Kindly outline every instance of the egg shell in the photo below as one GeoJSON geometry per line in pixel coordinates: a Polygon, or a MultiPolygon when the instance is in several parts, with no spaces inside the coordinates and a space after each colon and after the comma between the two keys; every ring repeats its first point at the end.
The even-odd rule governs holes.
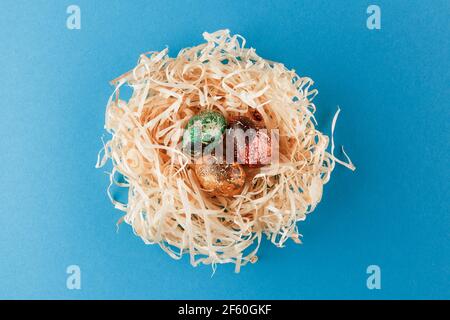
{"type": "Polygon", "coordinates": [[[251,168],[257,168],[266,165],[270,164],[271,160],[272,153],[271,146],[271,137],[266,130],[258,130],[255,136],[251,140],[247,142],[243,148],[237,148],[237,159],[238,163],[244,164],[251,168]]]}
{"type": "Polygon", "coordinates": [[[220,112],[214,111],[204,111],[191,117],[185,129],[186,131],[183,137],[183,149],[191,151],[189,152],[200,151],[198,148],[203,148],[206,146],[214,146],[221,142],[223,134],[226,128],[226,121],[224,117],[220,112]]]}
{"type": "Polygon", "coordinates": [[[200,159],[197,162],[194,166],[194,171],[202,188],[213,195],[218,196],[231,196],[239,194],[244,187],[246,175],[242,166],[237,163],[230,164],[219,162],[215,156],[205,156],[200,159]]]}

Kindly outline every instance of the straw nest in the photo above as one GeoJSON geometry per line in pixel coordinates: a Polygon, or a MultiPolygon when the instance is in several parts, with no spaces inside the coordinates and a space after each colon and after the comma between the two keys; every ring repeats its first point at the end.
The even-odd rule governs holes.
{"type": "MultiPolygon", "coordinates": [[[[231,35],[227,29],[212,33],[203,33],[206,43],[181,50],[176,58],[168,57],[168,50],[141,54],[136,68],[112,81],[116,88],[107,105],[105,127],[111,136],[99,154],[98,167],[103,167],[111,158],[113,167],[110,173],[111,184],[128,189],[128,199],[126,204],[115,200],[108,187],[108,194],[116,208],[124,212],[122,219],[148,244],[157,244],[173,258],[180,259],[184,253],[189,253],[191,265],[206,264],[235,263],[237,273],[242,265],[257,261],[257,252],[263,235],[280,248],[289,239],[301,243],[296,222],[305,219],[321,200],[323,185],[328,182],[336,161],[354,170],[351,160],[345,163],[333,156],[334,142],[328,153],[329,138],[315,128],[315,105],[311,102],[318,91],[311,88],[313,82],[310,78],[298,76],[294,70],[288,70],[283,64],[269,61],[258,56],[253,48],[245,48],[245,39],[238,35],[231,35]],[[278,130],[279,161],[251,171],[241,193],[232,197],[213,196],[201,188],[188,157],[179,148],[183,130],[191,117],[205,110],[217,110],[226,117],[258,113],[265,128],[278,130]],[[124,84],[132,88],[132,96],[127,101],[120,98],[120,89],[124,84]],[[117,175],[123,175],[124,182],[118,182],[117,175]]],[[[331,124],[333,130],[339,111],[331,124]]]]}

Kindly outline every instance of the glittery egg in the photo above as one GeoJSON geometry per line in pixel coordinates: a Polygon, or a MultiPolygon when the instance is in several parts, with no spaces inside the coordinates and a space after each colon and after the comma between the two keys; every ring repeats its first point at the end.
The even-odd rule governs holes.
{"type": "Polygon", "coordinates": [[[226,163],[220,163],[216,157],[212,156],[204,156],[198,160],[194,167],[195,173],[202,188],[214,195],[219,196],[231,196],[239,194],[242,190],[245,183],[245,179],[246,175],[241,165],[234,163],[230,164],[226,163]]]}
{"type": "Polygon", "coordinates": [[[251,168],[257,168],[271,163],[271,139],[269,134],[267,130],[257,130],[255,136],[251,140],[246,143],[244,148],[237,148],[237,156],[238,162],[246,165],[251,168]]]}
{"type": "Polygon", "coordinates": [[[191,117],[186,127],[186,131],[183,137],[183,147],[188,150],[193,151],[200,151],[200,147],[204,147],[209,145],[213,146],[219,143],[226,128],[226,121],[224,117],[221,113],[214,111],[205,111],[191,117]]]}
{"type": "Polygon", "coordinates": [[[238,163],[246,165],[251,168],[255,168],[263,166],[270,163],[271,157],[271,139],[268,131],[262,128],[258,128],[254,121],[247,117],[240,116],[235,118],[230,119],[226,132],[227,136],[227,142],[233,141],[234,147],[234,158],[238,163]]]}
{"type": "Polygon", "coordinates": [[[253,138],[256,134],[256,129],[255,125],[253,121],[247,117],[242,116],[233,117],[228,120],[228,124],[226,132],[225,143],[226,152],[233,152],[235,153],[230,155],[226,154],[228,161],[232,157],[233,161],[237,161],[240,163],[244,163],[244,161],[238,161],[238,150],[248,147],[248,144],[253,138]]]}

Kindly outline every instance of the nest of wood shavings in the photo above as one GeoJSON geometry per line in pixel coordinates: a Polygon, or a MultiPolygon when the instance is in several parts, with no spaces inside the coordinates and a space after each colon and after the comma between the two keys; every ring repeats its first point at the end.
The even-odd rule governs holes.
{"type": "MultiPolygon", "coordinates": [[[[142,54],[135,69],[112,81],[116,88],[107,105],[105,127],[111,136],[99,155],[98,167],[104,166],[111,158],[113,167],[110,177],[111,185],[128,188],[128,200],[126,204],[115,200],[108,188],[108,194],[116,208],[125,213],[122,219],[133,227],[134,232],[149,244],[157,244],[173,258],[180,259],[184,253],[189,253],[192,266],[200,264],[236,263],[236,273],[242,265],[257,261],[257,252],[263,235],[280,248],[289,239],[300,244],[300,236],[296,224],[315,208],[321,199],[323,186],[328,181],[336,161],[354,170],[350,159],[347,164],[333,156],[334,142],[328,153],[329,138],[315,128],[315,105],[311,102],[318,90],[311,90],[312,80],[298,75],[281,64],[266,60],[258,56],[253,48],[245,48],[245,39],[238,35],[231,35],[227,29],[213,33],[203,33],[206,43],[181,50],[176,58],[168,57],[168,50],[142,54]],[[181,152],[179,146],[184,128],[191,117],[205,110],[217,110],[226,116],[245,115],[256,110],[261,115],[264,126],[269,129],[279,129],[279,161],[257,170],[246,183],[241,194],[230,197],[212,196],[201,188],[186,155],[181,152]],[[120,87],[127,85],[134,91],[128,101],[120,99],[120,87]],[[117,173],[123,175],[125,182],[117,182],[117,173]]],[[[333,131],[337,116],[337,111],[332,126],[333,131]]]]}

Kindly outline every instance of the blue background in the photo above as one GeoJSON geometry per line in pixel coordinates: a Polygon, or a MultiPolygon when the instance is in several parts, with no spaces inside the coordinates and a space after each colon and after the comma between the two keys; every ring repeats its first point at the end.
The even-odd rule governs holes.
{"type": "Polygon", "coordinates": [[[367,1],[74,1],[81,9],[82,30],[67,30],[66,23],[68,1],[2,1],[0,5],[0,63],[1,77],[0,154],[1,172],[0,195],[0,298],[186,298],[306,299],[311,298],[450,298],[449,131],[450,1],[373,1],[381,8],[382,30],[366,29],[367,1]],[[354,173],[340,166],[335,169],[319,206],[299,227],[305,242],[300,246],[291,243],[281,250],[264,240],[257,264],[244,267],[240,274],[233,274],[233,266],[220,266],[213,278],[210,266],[191,267],[187,259],[174,261],[156,246],[147,246],[124,224],[117,234],[115,224],[120,216],[106,197],[107,176],[94,167],[103,132],[105,106],[112,89],[107,82],[133,67],[140,53],[169,46],[173,56],[182,48],[203,42],[201,33],[224,28],[242,34],[261,56],[281,62],[314,79],[319,92],[317,99],[319,128],[328,133],[337,104],[342,108],[335,138],[338,145],[343,144],[358,168],[354,173]],[[66,289],[66,266],[78,264],[82,272],[82,290],[66,289]],[[381,267],[382,290],[368,290],[366,268],[373,263],[381,267]]]}

